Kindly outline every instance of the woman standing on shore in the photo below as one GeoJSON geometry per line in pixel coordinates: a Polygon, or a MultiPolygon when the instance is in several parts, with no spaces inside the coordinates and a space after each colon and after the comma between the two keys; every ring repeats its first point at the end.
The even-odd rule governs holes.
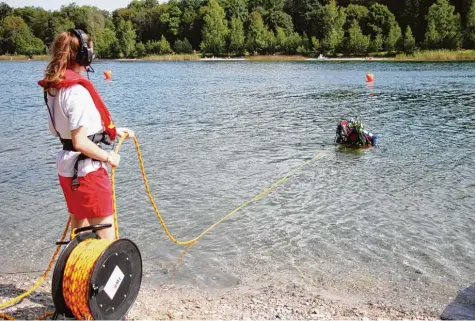
{"type": "Polygon", "coordinates": [[[56,164],[59,180],[71,218],[71,230],[93,224],[112,224],[111,228],[104,229],[97,232],[101,238],[115,239],[112,204],[112,192],[106,164],[115,167],[119,165],[120,156],[113,151],[106,152],[98,144],[102,143],[109,144],[118,136],[128,135],[130,137],[134,136],[134,132],[126,128],[116,128],[106,106],[92,83],[79,73],[89,70],[94,56],[92,42],[89,36],[80,29],[72,29],[58,35],[50,47],[51,60],[46,69],[44,79],[38,82],[45,89],[44,96],[49,115],[49,128],[52,133],[60,138],[63,148],[57,155],[56,164]]]}

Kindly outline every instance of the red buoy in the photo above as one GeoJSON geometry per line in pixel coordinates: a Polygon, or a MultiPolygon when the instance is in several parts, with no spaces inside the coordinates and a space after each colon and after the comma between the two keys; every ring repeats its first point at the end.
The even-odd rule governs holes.
{"type": "Polygon", "coordinates": [[[110,80],[112,75],[112,71],[111,70],[107,70],[105,71],[104,72],[105,80],[110,80]]]}

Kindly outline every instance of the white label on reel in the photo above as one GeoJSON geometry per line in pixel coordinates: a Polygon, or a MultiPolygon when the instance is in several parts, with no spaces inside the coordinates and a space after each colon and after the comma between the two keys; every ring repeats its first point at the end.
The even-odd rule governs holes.
{"type": "Polygon", "coordinates": [[[104,290],[111,300],[113,299],[124,278],[124,274],[123,273],[118,266],[116,266],[111,275],[104,288],[104,290]]]}

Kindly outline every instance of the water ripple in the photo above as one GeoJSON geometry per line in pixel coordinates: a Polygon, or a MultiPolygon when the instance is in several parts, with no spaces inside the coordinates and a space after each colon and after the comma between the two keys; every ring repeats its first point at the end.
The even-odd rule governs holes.
{"type": "MultiPolygon", "coordinates": [[[[311,278],[322,276],[344,286],[353,282],[370,287],[385,284],[405,297],[412,291],[439,293],[444,297],[466,281],[474,282],[474,102],[474,63],[423,64],[353,63],[264,63],[140,62],[134,63],[102,62],[96,68],[114,70],[114,81],[104,82],[98,73],[93,79],[119,125],[133,127],[139,138],[152,192],[171,231],[179,239],[191,238],[221,217],[253,197],[295,167],[320,152],[324,157],[303,168],[284,183],[216,228],[190,249],[181,266],[176,267],[182,249],[167,241],[144,192],[134,148],[129,142],[121,149],[122,161],[116,176],[119,219],[122,237],[131,237],[141,248],[147,273],[165,281],[176,270],[179,282],[217,287],[233,286],[238,281],[287,271],[292,267],[311,278]],[[341,118],[360,115],[368,128],[378,136],[379,147],[363,153],[351,153],[335,150],[332,144],[337,121],[341,118]],[[377,76],[373,86],[365,86],[364,75],[371,70],[377,76]]],[[[57,181],[54,162],[59,143],[47,132],[47,116],[37,82],[44,67],[44,62],[0,62],[0,70],[9,83],[0,83],[0,89],[11,94],[0,96],[0,124],[4,134],[0,139],[0,180],[2,255],[2,270],[37,268],[47,263],[43,253],[50,253],[68,215],[57,181]]]]}

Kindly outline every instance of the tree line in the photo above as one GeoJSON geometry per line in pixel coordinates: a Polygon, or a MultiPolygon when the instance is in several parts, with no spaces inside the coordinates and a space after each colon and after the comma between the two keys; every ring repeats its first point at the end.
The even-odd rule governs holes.
{"type": "Polygon", "coordinates": [[[48,46],[57,34],[74,27],[83,29],[93,37],[95,53],[101,58],[130,58],[156,54],[189,53],[198,51],[204,54],[220,55],[271,54],[334,55],[339,54],[360,56],[370,54],[393,54],[397,52],[410,53],[419,49],[449,49],[474,48],[475,0],[269,0],[170,0],[166,3],[160,3],[156,0],[132,0],[127,7],[108,12],[93,6],[78,6],[73,3],[53,12],[37,7],[12,8],[4,2],[0,3],[0,54],[36,55],[46,53],[48,46]]]}

